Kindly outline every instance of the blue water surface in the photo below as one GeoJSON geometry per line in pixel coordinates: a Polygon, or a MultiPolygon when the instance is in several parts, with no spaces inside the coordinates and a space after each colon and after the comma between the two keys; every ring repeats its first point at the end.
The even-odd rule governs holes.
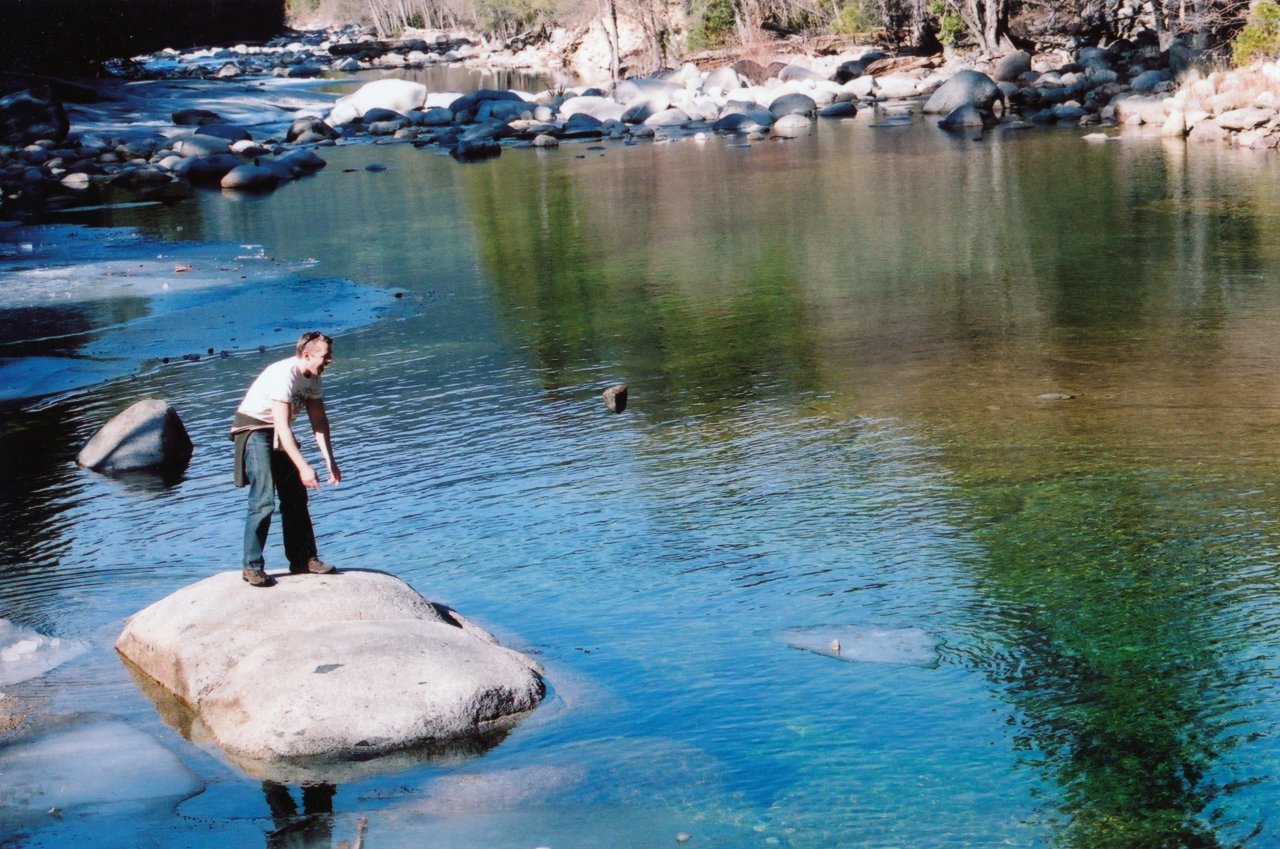
{"type": "MultiPolygon", "coordinates": [[[[953,138],[925,122],[878,129],[871,114],[792,142],[680,141],[509,152],[471,167],[407,145],[331,148],[322,174],[254,200],[207,193],[179,206],[98,213],[75,223],[131,228],[169,258],[187,242],[255,245],[290,262],[271,315],[174,327],[176,359],[128,358],[110,380],[7,403],[0,442],[4,463],[0,616],[19,627],[88,647],[49,673],[5,689],[49,740],[48,716],[121,721],[159,743],[199,779],[199,792],[138,800],[158,777],[128,775],[134,801],[85,801],[51,813],[0,792],[7,846],[331,846],[368,817],[367,846],[460,847],[737,847],[1264,846],[1275,840],[1276,472],[1274,200],[1265,188],[1277,166],[1233,152],[1166,149],[1158,139],[1089,144],[1075,130],[953,138]],[[319,297],[339,328],[326,388],[344,482],[312,498],[323,556],[342,566],[388,570],[545,665],[547,702],[491,750],[379,768],[337,786],[331,804],[274,820],[260,781],[163,720],[111,650],[125,617],[188,583],[237,566],[241,493],[230,486],[229,416],[252,377],[316,320],[319,297]],[[74,453],[112,413],[147,395],[176,406],[197,447],[178,483],[102,477],[73,467],[74,453]],[[625,381],[630,403],[621,415],[607,411],[600,392],[625,381]],[[844,657],[829,640],[870,649],[844,657]],[[227,352],[183,361],[184,350],[227,352]]],[[[42,337],[106,334],[151,312],[144,298],[128,316],[55,310],[42,337]]],[[[14,307],[0,321],[28,333],[35,314],[14,307]]],[[[283,564],[274,536],[267,566],[283,564]]]]}

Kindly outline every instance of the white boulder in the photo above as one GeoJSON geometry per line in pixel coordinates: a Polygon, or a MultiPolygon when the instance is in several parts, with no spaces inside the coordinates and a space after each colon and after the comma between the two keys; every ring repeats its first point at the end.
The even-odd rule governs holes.
{"type": "Polygon", "coordinates": [[[388,78],[367,83],[355,92],[338,99],[328,116],[327,122],[331,127],[350,123],[374,108],[388,109],[402,114],[422,108],[426,102],[428,91],[426,85],[408,80],[388,78]]]}
{"type": "Polygon", "coordinates": [[[196,712],[214,739],[233,757],[258,761],[313,757],[335,760],[362,759],[422,743],[463,739],[506,727],[534,708],[545,695],[545,685],[534,663],[446,608],[430,603],[397,577],[372,571],[347,571],[331,575],[283,575],[272,589],[250,588],[237,573],[222,573],[185,588],[130,617],[115,647],[124,657],[196,712]]]}
{"type": "Polygon", "coordinates": [[[1239,131],[1251,130],[1267,123],[1274,118],[1276,114],[1274,110],[1254,107],[1248,107],[1231,110],[1217,116],[1216,120],[1219,126],[1226,130],[1239,131]]]}

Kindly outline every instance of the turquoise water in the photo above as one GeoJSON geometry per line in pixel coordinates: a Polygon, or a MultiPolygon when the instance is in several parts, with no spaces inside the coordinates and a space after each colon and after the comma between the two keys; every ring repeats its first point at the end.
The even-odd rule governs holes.
{"type": "MultiPolygon", "coordinates": [[[[257,199],[207,193],[179,206],[113,210],[70,220],[134,229],[167,256],[188,240],[263,247],[324,293],[337,323],[366,296],[385,306],[339,333],[326,385],[345,482],[312,502],[325,559],[394,573],[540,660],[552,689],[546,704],[491,750],[418,763],[393,762],[337,785],[332,809],[292,835],[277,833],[259,782],[165,723],[110,649],[124,617],[189,582],[238,565],[240,493],[229,485],[228,419],[245,386],[281,349],[258,353],[235,323],[183,328],[183,339],[234,355],[127,369],[129,377],[4,407],[0,618],[88,648],[47,675],[4,689],[41,713],[119,717],[178,756],[204,788],[186,798],[5,813],[10,846],[330,846],[367,816],[369,847],[649,847],[675,844],[724,847],[1264,847],[1276,843],[1277,539],[1277,164],[1267,156],[1138,140],[1087,142],[1075,130],[949,137],[925,122],[885,128],[867,113],[789,143],[708,140],[512,151],[474,166],[404,145],[329,149],[326,171],[257,199]],[[198,447],[184,479],[167,489],[76,470],[74,452],[115,410],[152,393],[175,404],[198,447]],[[619,381],[631,387],[626,413],[608,414],[599,393],[619,381]],[[869,654],[838,659],[820,650],[832,637],[869,654]]],[[[101,332],[123,316],[52,313],[49,337],[101,332]]],[[[25,333],[34,316],[15,309],[0,320],[25,333]]],[[[301,330],[282,312],[273,344],[301,330]]],[[[314,317],[306,286],[286,289],[314,317]]]]}

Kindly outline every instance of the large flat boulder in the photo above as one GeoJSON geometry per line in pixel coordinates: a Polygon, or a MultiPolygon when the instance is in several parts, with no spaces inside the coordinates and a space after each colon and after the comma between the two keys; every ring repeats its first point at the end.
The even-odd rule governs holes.
{"type": "Polygon", "coordinates": [[[249,588],[237,572],[219,574],[176,592],[129,618],[115,647],[140,670],[195,711],[220,746],[232,756],[259,761],[313,757],[335,760],[364,758],[427,743],[461,740],[510,725],[539,704],[546,686],[533,660],[499,645],[493,637],[449,609],[427,601],[398,577],[373,571],[346,571],[332,575],[282,575],[272,589],[249,588]]]}

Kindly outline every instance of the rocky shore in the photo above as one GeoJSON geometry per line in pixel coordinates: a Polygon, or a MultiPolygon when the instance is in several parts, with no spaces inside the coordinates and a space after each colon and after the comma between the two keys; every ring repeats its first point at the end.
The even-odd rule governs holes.
{"type": "Polygon", "coordinates": [[[549,33],[540,45],[491,46],[463,36],[426,32],[387,42],[351,27],[284,37],[266,45],[160,53],[120,66],[115,80],[61,92],[48,86],[19,91],[0,99],[0,218],[25,219],[53,209],[118,198],[173,201],[204,185],[231,191],[265,191],[324,167],[323,147],[351,142],[402,143],[449,153],[463,162],[495,156],[512,147],[550,147],[568,140],[606,140],[628,144],[661,138],[723,133],[749,141],[793,138],[810,133],[818,119],[848,120],[872,105],[905,114],[921,109],[949,130],[991,132],[1052,124],[1147,129],[1193,141],[1214,140],[1255,148],[1280,145],[1280,68],[1270,65],[1234,72],[1202,73],[1192,52],[1177,42],[1162,50],[1153,37],[1078,50],[1072,55],[1017,52],[994,59],[890,56],[868,46],[823,56],[785,55],[767,65],[744,59],[704,70],[691,62],[678,69],[610,84],[554,86],[538,92],[511,91],[443,92],[394,75],[396,70],[440,63],[540,68],[552,76],[563,73],[563,34],[549,33]],[[343,97],[321,94],[310,80],[381,70],[388,74],[343,97]],[[160,115],[156,104],[179,105],[160,115]]]}

